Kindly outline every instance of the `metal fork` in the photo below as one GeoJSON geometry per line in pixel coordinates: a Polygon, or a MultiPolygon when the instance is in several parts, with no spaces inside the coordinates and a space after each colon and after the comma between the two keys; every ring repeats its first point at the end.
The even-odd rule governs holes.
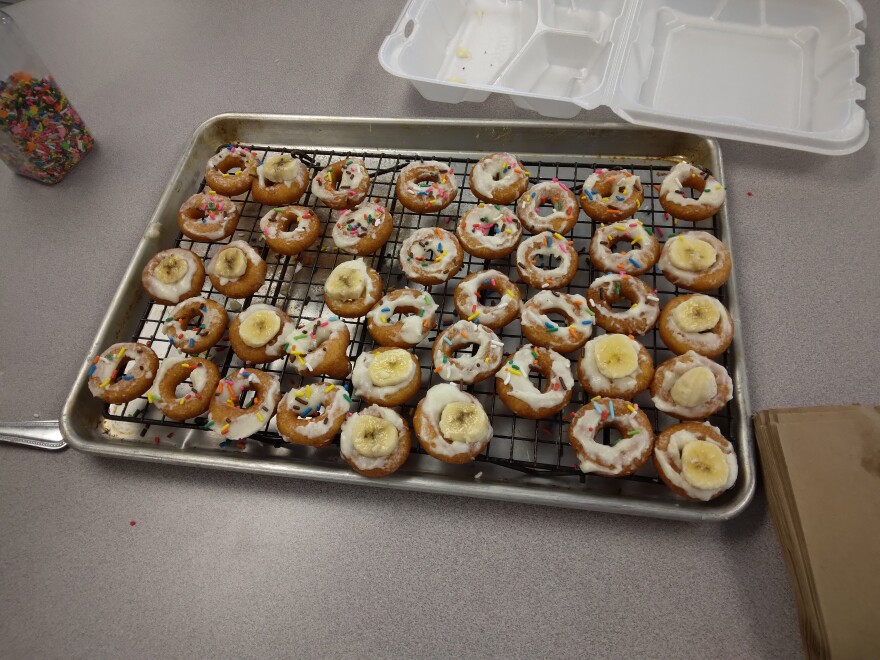
{"type": "Polygon", "coordinates": [[[57,420],[18,422],[0,422],[0,442],[5,442],[30,446],[48,450],[58,450],[66,448],[67,444],[62,437],[57,420]]]}

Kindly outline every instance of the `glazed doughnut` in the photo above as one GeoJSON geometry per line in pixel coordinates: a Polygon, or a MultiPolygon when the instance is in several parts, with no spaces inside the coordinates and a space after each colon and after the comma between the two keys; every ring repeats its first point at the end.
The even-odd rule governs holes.
{"type": "Polygon", "coordinates": [[[146,292],[154,302],[166,305],[173,305],[184,299],[198,295],[202,288],[205,278],[205,270],[200,258],[190,251],[182,248],[173,248],[157,253],[147,264],[142,273],[142,284],[146,292]]]}
{"type": "Polygon", "coordinates": [[[594,312],[596,324],[608,332],[635,335],[645,334],[653,328],[659,315],[659,299],[641,279],[627,275],[610,274],[595,279],[587,290],[588,304],[594,312]],[[624,310],[611,307],[622,300],[630,302],[630,307],[624,310]]]}
{"type": "Polygon", "coordinates": [[[486,326],[477,324],[464,320],[460,320],[441,332],[434,341],[432,352],[434,370],[443,380],[467,384],[472,384],[490,378],[500,369],[503,362],[503,353],[504,345],[495,333],[486,326]],[[455,352],[470,346],[477,346],[477,352],[471,355],[455,356],[455,352]]]}
{"type": "Polygon", "coordinates": [[[389,239],[393,228],[392,218],[385,207],[377,203],[368,201],[362,203],[350,210],[341,211],[332,231],[332,236],[335,244],[341,251],[351,254],[362,256],[372,254],[379,250],[389,239]]]}
{"type": "Polygon", "coordinates": [[[436,325],[436,312],[438,307],[429,293],[409,288],[404,288],[388,293],[377,302],[367,315],[369,333],[379,345],[403,348],[412,348],[421,342],[436,325]],[[396,314],[406,315],[402,318],[392,322],[391,317],[396,314]]]}
{"type": "Polygon", "coordinates": [[[654,442],[654,434],[648,417],[636,406],[620,399],[598,398],[576,411],[569,427],[569,441],[579,461],[581,471],[611,477],[618,477],[632,474],[642,467],[650,457],[654,442]],[[606,445],[596,441],[596,435],[605,428],[611,428],[620,432],[620,438],[614,445],[606,445]]]}
{"type": "Polygon", "coordinates": [[[524,304],[521,319],[521,325],[523,333],[531,343],[551,349],[561,353],[568,353],[583,347],[592,334],[594,315],[583,296],[552,291],[542,291],[524,304]],[[549,318],[548,313],[558,313],[566,319],[566,325],[561,326],[549,318]]]}
{"type": "Polygon", "coordinates": [[[149,402],[155,404],[164,416],[179,422],[200,416],[208,410],[212,396],[218,386],[220,374],[215,364],[208,360],[192,356],[166,357],[162,362],[151,391],[147,394],[149,402]],[[187,386],[186,380],[191,381],[187,386]]]}
{"type": "Polygon", "coordinates": [[[318,173],[312,182],[311,191],[324,205],[337,210],[354,207],[365,199],[371,183],[369,175],[362,159],[349,157],[332,163],[318,173]]]}
{"type": "Polygon", "coordinates": [[[209,420],[206,426],[212,432],[228,439],[242,439],[250,436],[265,426],[276,410],[280,395],[279,381],[275,376],[251,367],[243,367],[220,381],[209,407],[209,420]],[[254,397],[249,403],[246,399],[243,408],[238,402],[247,391],[254,391],[254,397]]]}
{"type": "Polygon", "coordinates": [[[308,208],[300,206],[285,206],[271,209],[260,219],[260,229],[267,245],[277,253],[291,256],[299,254],[317,241],[321,233],[321,222],[317,215],[308,208]]]}
{"type": "Polygon", "coordinates": [[[284,355],[287,339],[293,330],[293,323],[287,314],[280,309],[266,304],[252,304],[235,317],[231,323],[229,329],[230,343],[235,354],[245,362],[256,363],[270,362],[284,355]]]}
{"type": "Polygon", "coordinates": [[[602,226],[595,231],[590,241],[589,256],[594,266],[601,271],[624,273],[635,275],[643,274],[649,271],[657,261],[661,252],[660,244],[653,232],[644,228],[640,221],[630,220],[602,226]],[[613,252],[614,246],[620,242],[630,243],[630,250],[623,252],[613,252]]]}
{"type": "Polygon", "coordinates": [[[486,205],[482,203],[463,214],[457,226],[456,233],[465,251],[475,256],[485,259],[500,259],[510,254],[516,247],[522,234],[522,228],[517,218],[508,208],[496,205],[486,205]]]}
{"type": "Polygon", "coordinates": [[[267,271],[267,264],[257,252],[245,241],[236,240],[221,248],[208,263],[207,272],[213,286],[216,290],[230,298],[244,298],[252,295],[257,292],[264,283],[267,271]]]}
{"type": "Polygon", "coordinates": [[[517,249],[517,269],[524,281],[535,288],[542,289],[555,289],[568,285],[575,277],[578,267],[578,254],[572,246],[572,242],[565,239],[559,234],[546,231],[522,241],[517,249]],[[537,264],[537,257],[555,257],[558,261],[558,265],[550,269],[545,269],[537,264]]]}
{"type": "Polygon", "coordinates": [[[667,487],[681,496],[700,501],[708,501],[715,498],[733,486],[738,476],[737,458],[732,443],[723,436],[718,428],[707,423],[686,422],[669,427],[659,434],[654,447],[653,462],[658,474],[667,487]]]}
{"type": "Polygon", "coordinates": [[[733,398],[733,383],[725,368],[712,360],[690,350],[683,355],[668,360],[657,367],[651,386],[650,393],[655,406],[660,411],[683,420],[702,420],[719,411],[733,398]]]}
{"type": "Polygon", "coordinates": [[[617,170],[597,169],[583,184],[580,200],[581,207],[591,219],[604,223],[612,223],[627,219],[638,211],[644,200],[643,188],[639,177],[626,170],[617,170]]]}
{"type": "Polygon", "coordinates": [[[516,201],[527,189],[529,182],[529,175],[515,155],[508,153],[492,153],[479,160],[472,169],[469,176],[470,188],[475,197],[487,203],[504,205],[516,201]]]}
{"type": "Polygon", "coordinates": [[[107,403],[115,404],[126,403],[144,394],[153,384],[159,365],[158,358],[151,348],[139,343],[115,343],[95,357],[87,373],[89,391],[96,397],[107,403]]]}
{"type": "Polygon", "coordinates": [[[469,274],[456,287],[454,295],[454,304],[459,315],[469,321],[474,321],[497,331],[512,321],[519,315],[522,304],[521,292],[517,286],[512,283],[506,275],[497,270],[488,270],[469,274]],[[481,291],[492,290],[500,296],[500,302],[491,306],[483,304],[480,299],[481,291]]]}
{"type": "Polygon", "coordinates": [[[289,362],[292,369],[298,374],[314,376],[324,375],[333,378],[343,379],[351,372],[351,365],[347,355],[350,335],[347,325],[336,316],[331,316],[325,319],[316,319],[299,323],[295,329],[286,337],[286,349],[292,358],[289,362]]]}
{"type": "Polygon", "coordinates": [[[708,171],[700,169],[688,163],[681,162],[676,164],[662,182],[660,190],[659,201],[664,210],[675,218],[695,222],[711,217],[720,209],[726,199],[725,190],[715,178],[708,171]],[[683,188],[701,191],[700,198],[694,199],[685,195],[683,188]]]}
{"type": "Polygon", "coordinates": [[[394,472],[404,464],[410,453],[411,440],[409,428],[405,420],[396,412],[388,408],[373,405],[353,414],[343,423],[340,439],[340,454],[353,470],[366,477],[383,477],[394,472]]]}
{"type": "Polygon", "coordinates": [[[205,181],[210,188],[224,195],[231,196],[242,194],[250,190],[259,160],[249,148],[230,145],[222,149],[208,160],[205,170],[205,181]],[[238,171],[231,172],[234,168],[238,171]]]}
{"type": "Polygon", "coordinates": [[[185,354],[197,354],[208,350],[220,340],[228,326],[228,315],[224,307],[215,301],[202,297],[193,297],[183,301],[170,310],[164,320],[163,331],[170,339],[175,348],[185,354]],[[194,318],[199,318],[200,322],[196,327],[189,327],[194,318]]]}
{"type": "Polygon", "coordinates": [[[279,433],[286,442],[296,444],[320,447],[328,445],[340,430],[350,409],[351,399],[343,388],[331,383],[317,383],[287,392],[279,403],[276,420],[279,433]]]}
{"type": "Polygon", "coordinates": [[[179,209],[178,218],[178,225],[181,232],[191,240],[203,242],[210,242],[222,240],[232,235],[235,231],[238,225],[241,209],[239,205],[227,197],[215,194],[198,193],[188,198],[179,209]]]}
{"type": "Polygon", "coordinates": [[[578,361],[578,378],[584,390],[593,396],[609,397],[620,399],[631,399],[641,392],[648,388],[654,375],[654,365],[650,354],[644,346],[636,340],[621,334],[606,334],[588,341],[578,361]]]}
{"type": "Polygon", "coordinates": [[[670,350],[679,355],[691,350],[710,358],[718,357],[728,348],[733,338],[734,326],[732,317],[724,305],[717,299],[701,294],[690,294],[677,297],[667,303],[661,312],[658,323],[659,332],[663,341],[670,350]]]}
{"type": "Polygon", "coordinates": [[[421,370],[417,357],[405,349],[390,347],[378,347],[372,351],[364,352],[357,358],[351,378],[355,394],[368,403],[392,407],[401,405],[413,397],[419,390],[421,383],[421,370]]]}
{"type": "Polygon", "coordinates": [[[424,227],[416,230],[402,242],[399,257],[402,269],[408,279],[424,285],[439,284],[449,280],[460,270],[463,260],[462,249],[455,235],[438,227],[424,227]]]}
{"type": "Polygon", "coordinates": [[[499,397],[514,414],[529,419],[541,419],[554,415],[565,407],[570,401],[574,382],[571,372],[569,360],[553,350],[526,344],[520,348],[512,355],[503,369],[496,374],[496,391],[499,397]],[[545,382],[543,390],[539,390],[528,377],[531,370],[541,374],[545,382]]]}
{"type": "Polygon", "coordinates": [[[381,297],[383,290],[381,278],[375,270],[365,264],[364,259],[356,259],[339,264],[334,268],[325,282],[323,295],[325,303],[329,309],[338,315],[347,318],[357,318],[365,316],[381,297]]]}
{"type": "Polygon", "coordinates": [[[523,226],[534,234],[545,231],[566,234],[571,231],[577,222],[580,210],[575,196],[568,187],[554,178],[552,181],[544,181],[533,186],[520,197],[517,203],[517,214],[523,226]],[[549,215],[541,216],[538,209],[546,204],[552,205],[553,210],[549,215]]]}
{"type": "Polygon", "coordinates": [[[454,201],[458,190],[457,183],[453,168],[443,163],[436,161],[414,161],[405,166],[401,171],[396,181],[396,194],[399,201],[408,209],[417,213],[423,213],[441,210],[454,201]]]}
{"type": "Polygon", "coordinates": [[[658,262],[658,266],[667,280],[679,287],[698,292],[704,292],[717,289],[727,281],[731,271],[731,258],[730,253],[723,243],[710,233],[699,231],[689,231],[668,239],[664,245],[658,262]]]}
{"type": "Polygon", "coordinates": [[[456,464],[468,463],[485,450],[493,434],[493,429],[482,404],[472,395],[448,383],[441,383],[430,388],[423,399],[418,403],[413,420],[416,435],[421,446],[431,456],[447,463],[456,464]]]}
{"type": "Polygon", "coordinates": [[[251,194],[252,198],[259,203],[278,207],[295,203],[303,194],[308,187],[309,179],[309,170],[301,161],[286,153],[276,155],[267,157],[256,169],[256,179],[253,183],[251,194]]]}

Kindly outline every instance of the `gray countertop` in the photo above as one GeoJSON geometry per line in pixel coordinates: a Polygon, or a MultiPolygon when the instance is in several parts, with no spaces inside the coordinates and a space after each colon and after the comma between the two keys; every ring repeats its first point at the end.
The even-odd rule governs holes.
{"type": "MultiPolygon", "coordinates": [[[[722,525],[696,525],[91,458],[69,450],[59,455],[0,445],[0,646],[5,657],[337,656],[563,656],[792,657],[800,648],[792,594],[762,492],[743,517],[722,525]]],[[[408,84],[383,72],[375,55],[403,3],[177,0],[28,0],[9,9],[92,129],[99,146],[67,180],[50,188],[0,170],[0,324],[0,420],[55,418],[126,263],[194,127],[213,114],[230,111],[341,115],[535,118],[501,97],[482,104],[442,105],[424,101],[408,84]]],[[[835,158],[722,141],[753,407],[880,401],[877,348],[862,338],[877,328],[880,226],[876,213],[878,140],[852,156],[835,158]]],[[[880,81],[876,53],[870,38],[862,53],[862,81],[872,93],[880,81]]],[[[880,127],[878,103],[868,96],[868,119],[880,127]]],[[[600,109],[580,118],[611,121],[611,113],[600,109]]],[[[867,33],[880,31],[876,11],[867,33]]]]}

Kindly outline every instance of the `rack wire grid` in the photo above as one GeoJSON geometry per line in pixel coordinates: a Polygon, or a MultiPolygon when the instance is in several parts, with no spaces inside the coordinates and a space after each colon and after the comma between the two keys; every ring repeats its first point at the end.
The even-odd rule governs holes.
{"type": "MultiPolygon", "coordinates": [[[[422,368],[422,385],[418,395],[400,409],[410,421],[416,404],[431,386],[444,382],[433,369],[431,352],[434,339],[440,331],[460,318],[453,305],[454,288],[467,274],[493,268],[507,273],[528,300],[539,291],[523,283],[515,267],[515,251],[503,260],[484,260],[465,253],[462,269],[446,283],[427,287],[407,281],[397,257],[403,240],[417,228],[435,226],[454,231],[459,218],[478,202],[469,189],[468,176],[478,158],[448,158],[390,152],[284,148],[261,145],[239,145],[251,148],[260,158],[287,152],[309,166],[312,177],[331,162],[348,157],[363,158],[371,177],[369,197],[385,205],[395,220],[391,239],[375,254],[363,259],[382,276],[385,292],[406,286],[428,290],[439,307],[437,327],[414,349],[422,368]],[[419,159],[436,159],[453,167],[460,186],[455,200],[441,211],[417,214],[405,208],[395,197],[396,174],[409,162],[419,159]]],[[[323,283],[337,264],[355,257],[337,250],[331,234],[337,213],[318,203],[309,189],[297,204],[311,208],[322,220],[324,232],[319,240],[301,254],[293,257],[275,253],[265,245],[258,221],[270,208],[251,200],[249,192],[232,198],[243,205],[237,231],[228,241],[243,239],[260,252],[268,265],[266,281],[256,294],[243,300],[228,299],[213,288],[207,277],[201,294],[236,312],[253,303],[266,303],[282,308],[297,323],[333,313],[323,305],[323,283]]],[[[567,438],[569,419],[589,398],[576,379],[570,403],[559,414],[544,420],[528,420],[513,415],[495,395],[494,377],[465,388],[478,398],[489,415],[495,432],[485,451],[475,459],[533,475],[578,479],[588,488],[600,488],[609,478],[583,474],[567,438]]],[[[575,158],[556,160],[521,158],[532,183],[554,178],[578,193],[584,180],[597,168],[627,169],[641,177],[646,199],[636,216],[663,241],[678,231],[696,228],[719,236],[718,216],[698,223],[676,222],[659,204],[657,189],[674,161],[642,161],[608,160],[580,162],[575,158]]],[[[139,435],[146,442],[181,444],[174,437],[174,429],[203,429],[208,417],[204,416],[180,423],[165,417],[142,396],[126,404],[105,406],[106,419],[143,425],[139,435]]],[[[582,212],[570,236],[578,253],[578,270],[573,282],[558,291],[583,294],[594,278],[604,274],[593,266],[587,255],[591,234],[598,225],[582,212]]],[[[148,301],[132,340],[150,345],[160,358],[178,353],[161,329],[169,307],[148,301]]],[[[259,452],[260,444],[283,449],[292,461],[303,459],[278,433],[274,417],[248,441],[217,440],[211,446],[222,451],[259,452]]],[[[345,386],[352,392],[350,380],[298,376],[288,366],[290,355],[257,367],[278,377],[284,391],[323,381],[345,386]]],[[[376,346],[367,330],[366,319],[346,320],[351,336],[349,360],[376,346]]],[[[223,375],[245,365],[230,349],[227,335],[215,346],[202,355],[218,364],[223,375]]],[[[640,277],[656,291],[662,305],[674,297],[689,292],[672,285],[655,268],[640,277]]],[[[680,421],[655,409],[646,391],[632,399],[647,414],[656,433],[680,421]]],[[[638,339],[649,351],[656,365],[676,356],[663,345],[656,327],[638,339]]],[[[176,244],[208,260],[227,243],[194,242],[179,233],[176,244]]],[[[505,345],[506,356],[525,343],[518,319],[496,332],[505,345]]],[[[650,461],[637,473],[614,481],[633,481],[665,490],[650,461]]],[[[732,437],[733,403],[709,419],[728,438],[732,437]]],[[[306,457],[339,458],[337,441],[327,448],[307,448],[306,457]]],[[[612,445],[620,436],[614,429],[605,429],[597,440],[612,445]]],[[[730,349],[718,359],[725,368],[731,367],[730,349]]],[[[579,353],[569,355],[575,377],[579,353]]],[[[529,374],[540,389],[544,381],[538,373],[529,374]]],[[[725,303],[726,291],[724,286],[713,295],[725,303]]],[[[364,406],[354,392],[352,411],[364,406]]],[[[481,300],[491,305],[493,293],[486,291],[481,300]]],[[[413,452],[424,453],[414,438],[413,452]]],[[[194,193],[206,189],[205,179],[194,193]]],[[[594,325],[593,337],[603,332],[594,325]]]]}

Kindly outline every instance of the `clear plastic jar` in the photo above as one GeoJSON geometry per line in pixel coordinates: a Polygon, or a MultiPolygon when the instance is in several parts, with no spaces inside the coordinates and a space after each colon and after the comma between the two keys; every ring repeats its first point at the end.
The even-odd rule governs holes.
{"type": "Polygon", "coordinates": [[[0,159],[16,173],[46,183],[57,183],[93,148],[94,141],[85,124],[19,30],[10,16],[0,11],[0,159]]]}

